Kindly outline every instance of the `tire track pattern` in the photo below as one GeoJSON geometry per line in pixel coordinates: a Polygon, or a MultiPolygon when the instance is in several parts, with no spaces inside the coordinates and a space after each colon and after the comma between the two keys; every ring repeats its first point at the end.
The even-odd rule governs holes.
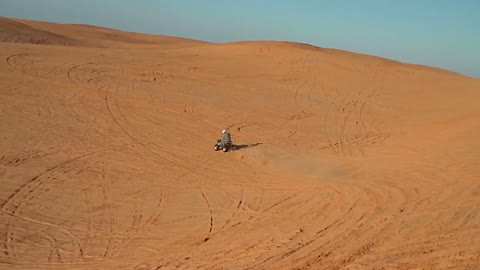
{"type": "Polygon", "coordinates": [[[314,150],[329,149],[340,155],[347,156],[355,155],[355,149],[357,153],[363,153],[363,149],[369,146],[380,143],[388,139],[390,136],[387,130],[380,132],[378,127],[371,127],[367,124],[369,117],[365,115],[372,98],[375,96],[375,90],[366,96],[359,91],[358,96],[352,99],[347,99],[341,95],[337,89],[336,95],[331,98],[326,112],[325,112],[323,121],[324,125],[324,133],[327,139],[329,145],[317,147],[313,147],[314,150]]]}
{"type": "MultiPolygon", "coordinates": [[[[1,211],[9,216],[7,224],[7,228],[5,234],[5,254],[11,258],[16,258],[15,245],[15,230],[13,230],[16,219],[21,218],[23,210],[32,205],[37,198],[41,197],[44,192],[48,192],[52,186],[64,181],[64,174],[76,174],[80,173],[88,167],[94,164],[104,153],[100,152],[96,154],[95,152],[82,155],[76,157],[49,168],[42,173],[32,178],[15,192],[5,201],[1,207],[1,211]]],[[[70,237],[73,244],[80,256],[84,255],[81,241],[64,227],[61,232],[70,237]]],[[[39,225],[45,225],[48,223],[31,221],[39,225]]],[[[50,242],[54,241],[53,235],[51,238],[46,237],[50,242]]]]}

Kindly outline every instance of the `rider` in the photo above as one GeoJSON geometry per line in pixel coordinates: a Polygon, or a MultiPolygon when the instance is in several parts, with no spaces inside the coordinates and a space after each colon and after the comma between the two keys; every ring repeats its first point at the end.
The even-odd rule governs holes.
{"type": "Polygon", "coordinates": [[[223,136],[220,143],[221,147],[224,147],[226,143],[232,142],[231,141],[231,136],[229,132],[225,129],[223,131],[222,129],[223,136]]]}

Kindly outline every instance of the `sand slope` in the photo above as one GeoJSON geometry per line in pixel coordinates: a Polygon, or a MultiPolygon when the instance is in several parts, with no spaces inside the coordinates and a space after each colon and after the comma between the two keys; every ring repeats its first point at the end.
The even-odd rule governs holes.
{"type": "Polygon", "coordinates": [[[0,65],[0,205],[1,269],[480,269],[480,130],[479,81],[455,73],[368,56],[292,43],[272,42],[249,42],[214,44],[170,37],[144,35],[86,26],[53,24],[2,18],[0,22],[0,56],[3,60],[0,65]],[[228,153],[213,152],[213,145],[224,127],[229,127],[240,150],[228,153]]]}

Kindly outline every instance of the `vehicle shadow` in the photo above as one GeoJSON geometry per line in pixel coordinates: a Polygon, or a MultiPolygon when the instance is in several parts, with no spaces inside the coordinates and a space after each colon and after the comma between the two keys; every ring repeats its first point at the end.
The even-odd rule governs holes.
{"type": "Polygon", "coordinates": [[[244,144],[236,145],[237,150],[239,150],[243,149],[257,146],[262,144],[264,143],[255,143],[253,144],[244,144]]]}

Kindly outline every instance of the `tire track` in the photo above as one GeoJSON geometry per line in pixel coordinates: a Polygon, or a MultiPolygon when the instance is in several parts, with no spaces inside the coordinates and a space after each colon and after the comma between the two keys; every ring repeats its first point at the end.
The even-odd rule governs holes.
{"type": "MultiPolygon", "coordinates": [[[[88,63],[76,64],[73,66],[68,68],[67,75],[68,80],[74,84],[79,86],[86,90],[98,94],[100,98],[104,96],[103,92],[105,88],[110,87],[111,83],[108,81],[112,78],[111,74],[107,74],[107,71],[101,69],[101,65],[104,63],[94,62],[86,62],[88,63]]],[[[70,99],[75,96],[82,93],[78,93],[73,96],[68,99],[70,99]]],[[[82,91],[83,95],[86,94],[82,91]]]]}
{"type": "Polygon", "coordinates": [[[152,214],[146,221],[143,225],[142,227],[142,231],[145,231],[145,227],[150,226],[152,226],[156,224],[161,214],[161,210],[164,208],[167,201],[167,197],[166,197],[165,193],[162,192],[158,202],[155,208],[154,207],[154,211],[152,214]]]}
{"type": "MultiPolygon", "coordinates": [[[[323,268],[340,268],[344,267],[369,253],[372,248],[379,245],[388,239],[393,232],[389,233],[388,230],[394,227],[396,218],[386,219],[382,213],[393,213],[405,207],[407,201],[404,192],[394,187],[388,188],[383,186],[377,187],[357,186],[360,195],[354,205],[350,207],[345,216],[348,215],[352,217],[338,220],[329,227],[335,225],[337,237],[334,235],[329,237],[335,241],[328,241],[316,247],[312,248],[297,261],[301,262],[302,269],[309,269],[314,266],[323,268]],[[328,256],[336,251],[340,251],[346,243],[359,246],[357,250],[344,256],[332,258],[328,256]],[[356,205],[360,204],[365,205],[373,206],[360,212],[354,210],[356,205]],[[391,201],[399,201],[400,205],[387,205],[391,201]],[[349,240],[359,238],[354,243],[349,240]],[[321,256],[316,256],[316,254],[321,254],[321,256]]],[[[325,231],[320,231],[323,236],[325,231]]]]}
{"type": "MultiPolygon", "coordinates": [[[[139,146],[143,148],[153,155],[161,160],[180,168],[181,168],[193,173],[195,170],[183,164],[182,159],[175,153],[166,149],[167,148],[160,145],[152,140],[147,138],[144,134],[138,132],[130,122],[122,110],[119,104],[117,97],[116,91],[118,91],[119,84],[114,90],[116,92],[110,93],[110,86],[106,88],[104,97],[105,105],[109,114],[112,119],[129,138],[135,143],[139,146]],[[114,94],[112,98],[110,98],[110,94],[114,94]],[[110,104],[113,103],[113,106],[110,104]]],[[[199,173],[197,168],[196,173],[199,173]]]]}
{"type": "MultiPolygon", "coordinates": [[[[42,135],[40,136],[40,140],[34,144],[31,148],[36,149],[40,147],[44,142],[51,131],[51,126],[53,122],[54,119],[53,106],[51,102],[48,98],[45,98],[45,99],[49,105],[48,108],[48,119],[46,123],[42,125],[43,130],[41,131],[42,135]]],[[[15,161],[15,166],[18,166],[19,164],[32,159],[39,157],[44,157],[43,152],[45,151],[38,151],[37,155],[28,154],[25,156],[19,159],[17,158],[15,161]]],[[[35,141],[36,137],[37,136],[33,136],[29,141],[35,141]]],[[[26,152],[25,150],[26,146],[25,147],[21,152],[26,152]]],[[[32,154],[34,150],[31,150],[32,154]]],[[[40,111],[39,114],[40,116],[40,111]]]]}
{"type": "Polygon", "coordinates": [[[255,209],[254,210],[258,211],[256,212],[263,211],[263,206],[265,195],[265,188],[262,188],[262,191],[260,196],[260,200],[258,204],[258,207],[255,209]]]}
{"type": "MultiPolygon", "coordinates": [[[[83,243],[83,249],[86,256],[88,256],[91,243],[94,236],[93,226],[93,222],[91,217],[89,216],[91,215],[87,215],[86,219],[87,219],[86,223],[87,223],[86,239],[85,240],[83,243]]],[[[91,203],[91,201],[88,197],[88,193],[84,192],[84,204],[90,207],[91,203]]]]}
{"type": "Polygon", "coordinates": [[[335,153],[339,153],[338,147],[339,143],[338,142],[334,143],[334,139],[333,141],[332,136],[330,129],[330,126],[329,122],[332,117],[332,107],[335,106],[336,101],[339,96],[338,94],[338,90],[335,89],[336,95],[332,98],[331,98],[328,106],[324,116],[324,132],[328,142],[328,148],[332,149],[335,153]]]}
{"type": "MultiPolygon", "coordinates": [[[[47,122],[41,126],[41,130],[34,129],[30,129],[27,133],[24,139],[25,141],[30,142],[30,141],[35,142],[33,145],[28,143],[24,143],[23,146],[17,153],[10,157],[6,157],[3,161],[0,161],[0,164],[13,167],[16,167],[26,162],[36,158],[43,157],[49,155],[48,150],[46,151],[36,150],[45,140],[48,135],[50,131],[50,126],[52,122],[53,118],[53,111],[51,103],[48,98],[44,98],[50,105],[47,110],[49,115],[47,122]],[[34,130],[42,134],[41,136],[33,135],[34,130]]],[[[41,112],[39,109],[38,115],[41,116],[41,112]]],[[[12,153],[12,150],[8,151],[12,153]]]]}
{"type": "Polygon", "coordinates": [[[243,185],[241,188],[241,192],[240,199],[236,207],[234,212],[232,214],[218,231],[211,236],[214,236],[224,231],[227,227],[238,214],[240,211],[245,210],[246,201],[246,197],[243,185]]]}
{"type": "Polygon", "coordinates": [[[73,83],[78,85],[81,86],[85,86],[85,85],[84,81],[79,78],[77,69],[82,69],[80,68],[87,67],[93,65],[97,65],[97,63],[93,62],[87,62],[89,63],[78,64],[68,69],[67,74],[68,79],[73,83]]]}
{"type": "Polygon", "coordinates": [[[321,188],[312,190],[306,190],[304,196],[309,196],[306,200],[298,203],[297,205],[292,205],[287,209],[293,213],[288,219],[293,218],[301,220],[300,228],[286,241],[282,242],[269,252],[265,253],[264,258],[259,257],[255,259],[256,263],[246,268],[249,269],[263,269],[262,266],[269,262],[273,263],[272,267],[275,268],[274,265],[284,265],[285,260],[292,262],[291,256],[308,247],[323,243],[319,240],[324,237],[326,231],[332,228],[340,226],[348,221],[350,214],[355,208],[358,203],[357,199],[353,204],[346,206],[345,211],[343,215],[328,222],[328,217],[335,213],[329,211],[337,211],[338,208],[343,208],[341,203],[346,201],[345,199],[337,189],[329,186],[321,188]],[[323,206],[313,211],[306,209],[302,211],[299,209],[305,205],[316,205],[319,204],[323,206]],[[324,195],[330,199],[326,200],[322,197],[318,197],[316,193],[325,193],[327,190],[329,195],[324,195]],[[323,228],[314,232],[310,233],[311,230],[315,230],[322,223],[326,223],[323,228]],[[301,216],[292,216],[301,212],[303,213],[301,216]],[[315,213],[321,213],[322,219],[315,213]],[[319,199],[319,203],[314,201],[319,199]],[[307,213],[307,216],[302,215],[307,213]],[[270,255],[266,254],[274,253],[270,255]]]}
{"type": "Polygon", "coordinates": [[[103,257],[107,257],[108,254],[110,258],[111,257],[115,255],[121,250],[125,249],[126,245],[140,232],[141,222],[143,217],[141,209],[140,210],[141,206],[138,202],[135,206],[135,209],[132,216],[132,223],[128,230],[126,231],[126,235],[120,242],[118,245],[113,245],[109,241],[109,243],[103,257]]]}
{"type": "Polygon", "coordinates": [[[204,200],[208,207],[210,215],[210,224],[208,232],[208,236],[204,238],[204,242],[206,242],[211,239],[210,238],[213,230],[214,224],[214,213],[210,203],[205,192],[204,192],[202,188],[200,188],[202,196],[204,200]]]}
{"type": "MultiPolygon", "coordinates": [[[[11,216],[8,220],[6,233],[5,237],[6,249],[9,257],[15,257],[14,247],[15,237],[15,233],[11,230],[13,223],[12,218],[18,218],[21,214],[23,208],[32,204],[32,201],[38,197],[43,192],[50,189],[52,185],[61,180],[58,175],[64,174],[76,169],[83,170],[83,167],[90,166],[89,161],[94,163],[103,153],[97,153],[93,152],[87,154],[81,155],[49,168],[42,173],[32,178],[23,185],[16,191],[8,197],[1,207],[1,211],[11,216]]],[[[69,235],[79,249],[81,255],[83,256],[83,251],[79,239],[65,229],[62,231],[67,235],[69,235]]]]}
{"type": "Polygon", "coordinates": [[[21,152],[25,152],[23,150],[19,152],[16,156],[12,157],[3,156],[0,160],[0,165],[10,166],[13,167],[17,167],[27,162],[35,159],[47,157],[55,154],[60,152],[61,150],[61,146],[54,146],[44,150],[33,150],[28,153],[24,154],[21,152]]]}
{"type": "MultiPolygon", "coordinates": [[[[333,221],[322,229],[319,230],[310,237],[302,237],[303,228],[296,232],[294,236],[289,238],[286,242],[276,245],[276,249],[264,254],[266,258],[261,259],[261,256],[255,259],[257,262],[250,266],[244,269],[261,269],[262,266],[269,262],[275,261],[282,265],[282,260],[290,260],[289,257],[301,250],[302,250],[317,242],[322,236],[321,234],[343,221],[341,220],[346,217],[351,210],[355,207],[356,203],[354,203],[346,213],[341,217],[333,221]],[[300,238],[296,239],[298,235],[300,238]]],[[[336,192],[332,192],[333,198],[321,208],[318,210],[324,216],[328,216],[328,212],[339,206],[336,202],[340,201],[339,196],[336,192]]],[[[312,202],[310,201],[318,197],[315,194],[316,190],[302,192],[307,192],[311,195],[303,202],[299,205],[305,205],[312,202]]],[[[296,207],[292,206],[289,208],[295,213],[297,213],[296,207]]],[[[310,223],[304,220],[303,224],[306,225],[310,223]]],[[[319,226],[311,224],[311,227],[319,226]]],[[[319,217],[311,217],[315,219],[319,217]]]]}
{"type": "Polygon", "coordinates": [[[30,53],[19,53],[17,54],[13,54],[6,57],[6,61],[9,67],[16,71],[20,72],[20,73],[34,77],[38,77],[47,79],[51,79],[52,76],[59,74],[59,72],[63,68],[59,66],[45,66],[41,59],[41,55],[34,54],[30,53]]]}
{"type": "Polygon", "coordinates": [[[106,207],[104,208],[105,214],[109,221],[109,225],[110,229],[108,236],[108,243],[105,249],[105,251],[102,257],[108,257],[110,252],[111,246],[115,239],[116,228],[115,225],[116,223],[115,216],[112,211],[111,207],[108,206],[112,200],[111,187],[111,181],[107,179],[106,175],[105,162],[105,158],[102,163],[102,172],[101,179],[102,177],[103,200],[106,207]]]}
{"type": "Polygon", "coordinates": [[[290,119],[282,123],[277,129],[275,133],[275,138],[287,125],[291,126],[283,139],[282,137],[283,144],[285,144],[293,138],[297,134],[301,124],[301,120],[314,116],[314,113],[312,113],[313,107],[311,96],[312,89],[308,86],[312,84],[314,76],[311,71],[312,61],[309,61],[310,57],[316,57],[307,53],[304,56],[290,62],[290,70],[283,76],[282,83],[286,83],[290,81],[294,82],[298,80],[303,76],[303,79],[291,86],[295,88],[293,95],[293,105],[299,112],[291,116],[290,119]],[[299,116],[305,113],[305,117],[299,116]],[[310,113],[306,113],[305,111],[310,111],[310,113]],[[305,98],[307,104],[305,106],[305,98]]]}
{"type": "Polygon", "coordinates": [[[71,167],[75,168],[79,165],[74,164],[87,157],[93,156],[94,153],[90,153],[88,154],[84,154],[68,160],[57,165],[49,168],[44,172],[30,179],[27,183],[20,187],[17,191],[10,195],[6,201],[1,205],[1,210],[5,212],[15,213],[20,207],[26,204],[26,200],[29,196],[32,193],[43,186],[46,182],[50,180],[49,174],[71,167]],[[20,204],[16,205],[17,200],[21,195],[20,204]],[[11,206],[14,209],[10,209],[11,206]]]}
{"type": "Polygon", "coordinates": [[[15,54],[7,56],[6,59],[7,64],[13,69],[21,72],[22,73],[27,73],[27,71],[25,65],[26,64],[20,63],[18,61],[23,58],[32,56],[31,54],[27,53],[17,53],[19,54],[15,54]]]}
{"type": "Polygon", "coordinates": [[[344,115],[340,130],[340,141],[342,141],[342,142],[341,146],[344,147],[343,151],[342,151],[344,154],[347,153],[351,156],[352,154],[351,145],[346,143],[349,143],[348,142],[345,135],[347,125],[351,116],[357,105],[358,101],[352,101],[345,103],[345,104],[342,109],[342,113],[346,111],[346,115],[344,115]],[[347,149],[344,148],[347,147],[347,149]]]}
{"type": "Polygon", "coordinates": [[[337,94],[331,99],[324,117],[324,133],[329,144],[325,146],[314,147],[311,149],[318,150],[333,149],[335,153],[345,156],[354,156],[353,150],[355,149],[362,153],[364,148],[388,139],[390,135],[386,133],[382,134],[377,131],[364,130],[368,128],[365,122],[364,111],[369,101],[375,94],[375,90],[364,98],[362,98],[362,92],[358,92],[356,97],[347,101],[343,98],[340,102],[336,102],[340,96],[338,90],[336,90],[337,94]],[[356,127],[351,129],[347,129],[350,126],[356,127]],[[331,127],[333,127],[334,132],[331,132],[331,127]],[[331,134],[335,134],[333,140],[331,134]]]}
{"type": "Polygon", "coordinates": [[[156,224],[166,203],[167,198],[163,192],[155,205],[153,212],[148,216],[144,217],[144,212],[141,211],[141,205],[137,204],[133,215],[132,216],[132,225],[123,240],[122,239],[118,245],[110,245],[106,252],[104,257],[112,257],[116,255],[127,247],[129,243],[133,241],[135,237],[141,233],[144,233],[148,231],[147,228],[156,224]],[[144,222],[141,221],[144,220],[144,222]]]}
{"type": "Polygon", "coordinates": [[[43,231],[40,231],[39,234],[40,236],[49,242],[50,248],[49,253],[50,251],[50,253],[48,257],[48,262],[54,262],[52,261],[62,262],[63,259],[60,253],[57,241],[52,235],[48,234],[43,231]]]}

